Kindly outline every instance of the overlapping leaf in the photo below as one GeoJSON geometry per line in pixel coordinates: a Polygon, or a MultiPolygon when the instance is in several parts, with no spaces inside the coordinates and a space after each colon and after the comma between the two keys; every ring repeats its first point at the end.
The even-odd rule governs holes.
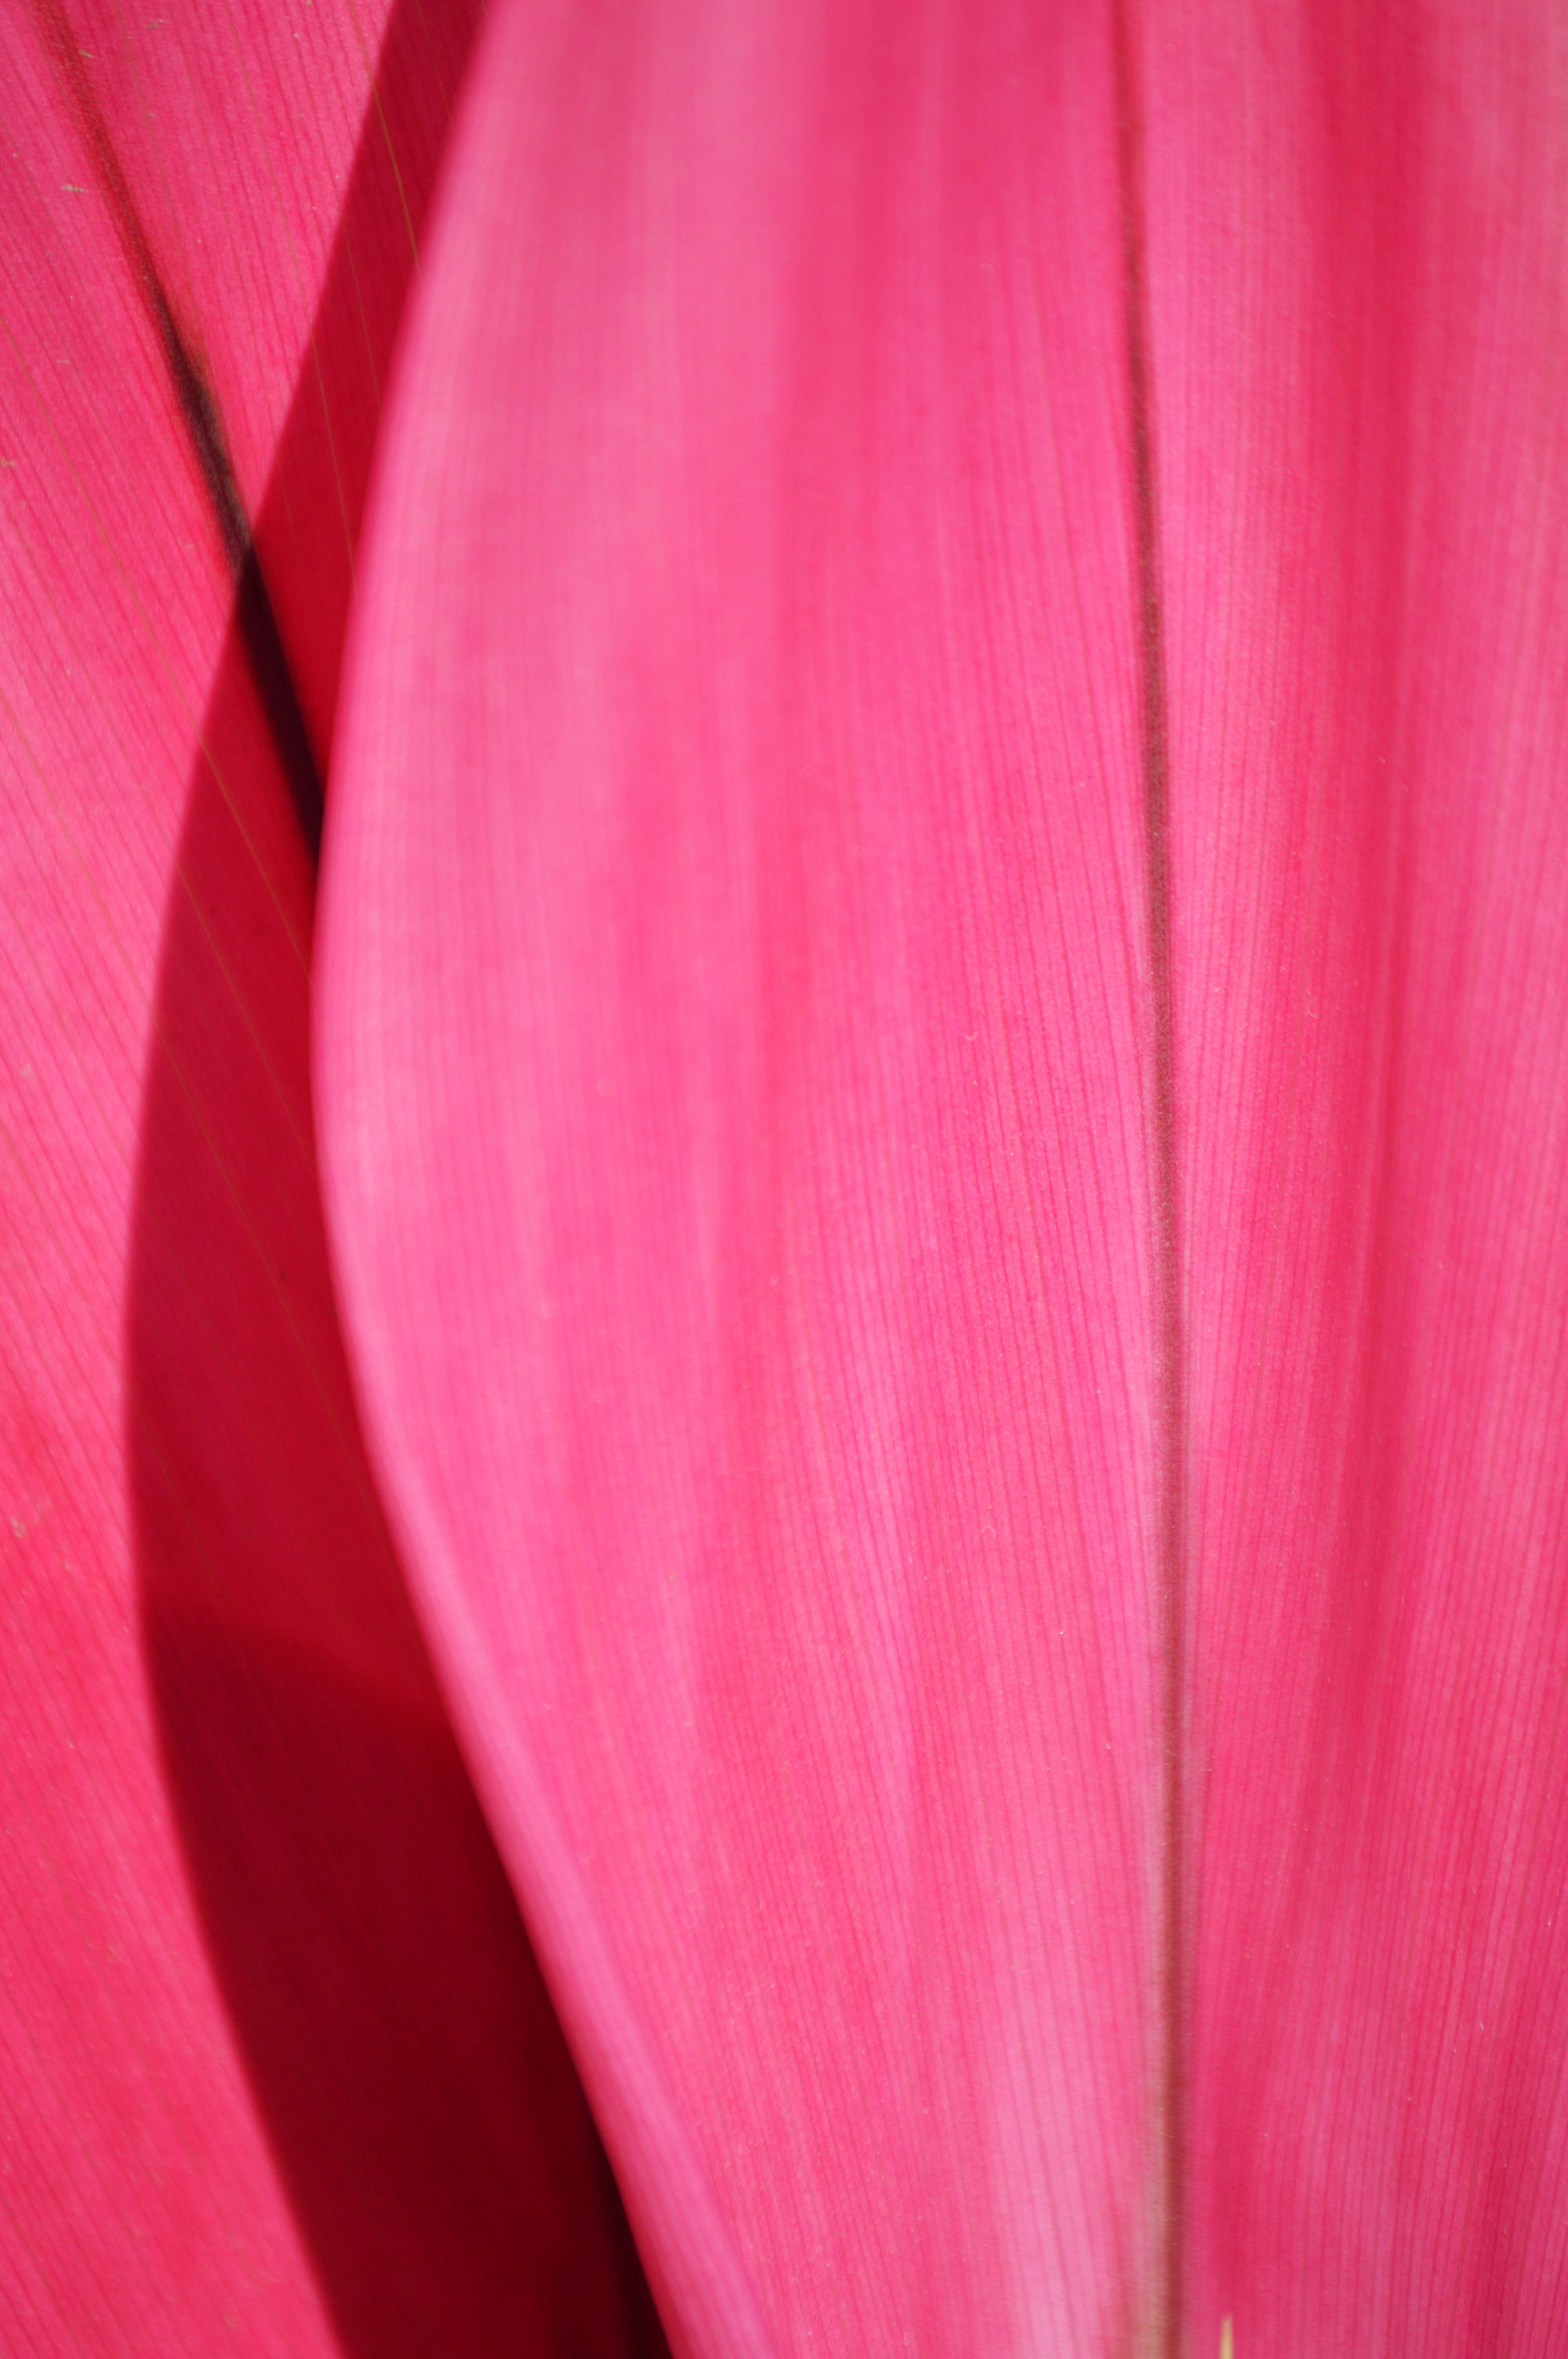
{"type": "Polygon", "coordinates": [[[160,16],[53,1],[0,22],[0,556],[5,1034],[0,1461],[5,1538],[0,2084],[6,2194],[0,2244],[0,2337],[8,2351],[355,2353],[626,2347],[633,2267],[587,2113],[442,1712],[361,1451],[330,1297],[316,1180],[306,1053],[312,882],[285,773],[326,761],[358,527],[394,334],[471,30],[471,10],[226,5],[160,16]],[[265,579],[274,656],[258,663],[254,611],[265,579]]]}

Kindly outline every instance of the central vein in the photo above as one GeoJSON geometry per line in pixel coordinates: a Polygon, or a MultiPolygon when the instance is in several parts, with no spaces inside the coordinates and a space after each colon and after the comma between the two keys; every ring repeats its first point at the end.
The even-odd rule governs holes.
{"type": "Polygon", "coordinates": [[[1183,2343],[1188,2093],[1187,1927],[1184,1793],[1187,1589],[1186,1445],[1176,1117],[1167,710],[1144,228],[1141,118],[1126,0],[1112,0],[1126,342],[1130,419],[1142,799],[1148,909],[1152,1045],[1151,1190],[1153,1242],[1156,1713],[1155,2049],[1151,2160],[1154,2253],[1148,2348],[1159,2359],[1179,2359],[1183,2343]]]}

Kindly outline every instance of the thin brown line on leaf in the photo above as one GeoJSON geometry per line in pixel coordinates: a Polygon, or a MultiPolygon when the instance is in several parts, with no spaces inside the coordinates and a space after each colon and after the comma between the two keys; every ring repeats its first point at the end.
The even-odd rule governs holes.
{"type": "Polygon", "coordinates": [[[83,65],[60,0],[37,0],[47,46],[71,102],[130,271],[157,335],[181,420],[200,471],[234,587],[234,621],[312,864],[319,861],[324,812],[321,770],[315,754],[224,436],[219,407],[161,280],[142,221],[83,65]]]}
{"type": "Polygon", "coordinates": [[[1112,16],[1123,258],[1123,292],[1130,423],[1142,798],[1148,904],[1152,1046],[1151,1188],[1154,1251],[1156,1724],[1158,1746],[1155,1916],[1156,2044],[1152,2128],[1152,2271],[1146,2347],[1153,2359],[1180,2359],[1184,2343],[1188,2112],[1185,1730],[1187,1571],[1185,1411],[1177,1147],[1167,707],[1145,238],[1141,113],[1127,0],[1113,0],[1112,16]]]}

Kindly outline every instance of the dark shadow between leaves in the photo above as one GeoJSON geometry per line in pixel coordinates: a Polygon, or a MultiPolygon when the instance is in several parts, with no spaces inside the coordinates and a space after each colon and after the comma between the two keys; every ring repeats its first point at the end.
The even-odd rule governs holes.
{"type": "MultiPolygon", "coordinates": [[[[364,1460],[333,1304],[315,1163],[308,1078],[309,868],[243,647],[232,633],[206,717],[166,925],[143,1120],[128,1346],[129,1418],[146,1657],[168,1778],[200,1921],[266,2136],[341,2348],[354,2359],[416,2354],[622,2354],[665,2349],[616,2190],[514,1902],[443,1711],[364,1460]]],[[[408,263],[389,266],[384,239],[421,217],[435,175],[415,121],[439,121],[430,76],[460,71],[474,12],[448,10],[434,64],[427,19],[407,0],[395,10],[305,375],[255,533],[287,640],[303,630],[314,653],[302,697],[313,728],[329,728],[348,572],[328,547],[313,560],[323,477],[344,496],[344,449],[362,453],[345,501],[357,531],[371,438],[327,437],[326,420],[380,399],[408,263]]]]}

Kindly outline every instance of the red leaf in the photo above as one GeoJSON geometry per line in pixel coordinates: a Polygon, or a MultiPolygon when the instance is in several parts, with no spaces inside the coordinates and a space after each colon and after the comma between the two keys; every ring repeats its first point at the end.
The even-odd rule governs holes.
{"type": "Polygon", "coordinates": [[[7,1046],[0,1466],[7,1531],[0,2081],[8,2194],[0,2242],[0,2339],[7,2350],[421,2353],[627,2348],[636,2275],[592,2126],[443,1713],[363,1461],[332,1310],[315,1171],[306,1054],[311,879],[279,756],[326,758],[351,561],[392,339],[470,34],[470,10],[342,10],[319,1],[131,18],[111,4],[12,15],[0,29],[8,135],[0,161],[0,498],[5,503],[0,786],[7,820],[0,962],[7,1046]],[[276,629],[257,693],[257,584],[264,578],[276,629]]]}
{"type": "Polygon", "coordinates": [[[1445,4],[1376,12],[1302,7],[1235,27],[1221,60],[1198,10],[1168,6],[1149,18],[1147,209],[1164,543],[1186,1208],[1194,1565],[1191,1870],[1198,1911],[1192,2142],[1194,2348],[1212,2350],[1220,2311],[1234,2310],[1237,2350],[1554,2353],[1568,2332],[1568,1988],[1555,1922],[1568,1863],[1562,1711],[1568,1664],[1568,1078],[1562,1051],[1568,973],[1568,593],[1558,520],[1568,486],[1567,342],[1568,57],[1551,11],[1445,4]]]}
{"type": "Polygon", "coordinates": [[[1550,11],[1440,5],[1216,16],[1168,0],[1118,32],[1108,8],[622,6],[608,16],[509,0],[489,27],[387,442],[330,827],[319,1059],[330,1208],[373,1452],[506,1858],[525,1897],[664,2292],[690,2350],[1162,2351],[1325,2350],[1555,2352],[1564,2331],[1564,1989],[1554,1922],[1568,1851],[1558,1744],[1565,1659],[1563,745],[1563,63],[1550,11]]]}
{"type": "Polygon", "coordinates": [[[668,2311],[691,2350],[1095,2350],[1131,2324],[1141,2278],[1152,1765],[1141,849],[1113,75],[1102,16],[726,8],[500,10],[490,22],[384,454],[330,827],[320,1044],[329,1191],[375,1459],[503,1849],[525,1899],[668,2311]]]}

